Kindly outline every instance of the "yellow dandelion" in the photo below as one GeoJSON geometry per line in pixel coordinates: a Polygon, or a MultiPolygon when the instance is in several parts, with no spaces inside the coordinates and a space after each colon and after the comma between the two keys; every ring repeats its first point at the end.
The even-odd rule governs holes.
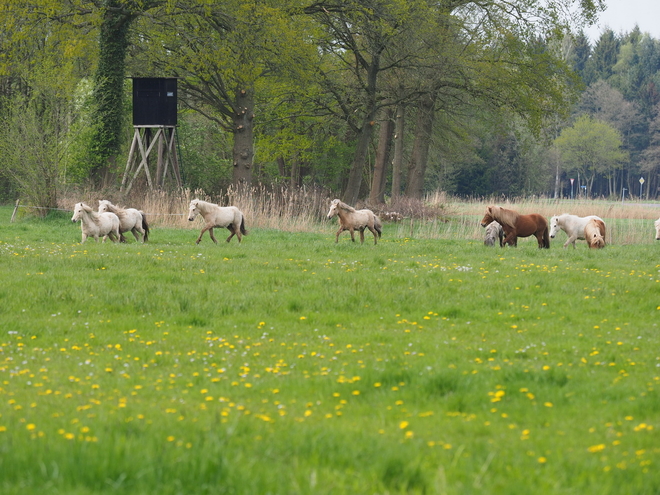
{"type": "Polygon", "coordinates": [[[405,420],[400,422],[399,427],[400,429],[404,429],[408,427],[409,423],[405,420]]]}

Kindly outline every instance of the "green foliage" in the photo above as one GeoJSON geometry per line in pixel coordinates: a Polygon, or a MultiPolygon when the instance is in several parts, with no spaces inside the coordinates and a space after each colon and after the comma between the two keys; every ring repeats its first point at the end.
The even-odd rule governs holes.
{"type": "MultiPolygon", "coordinates": [[[[660,488],[657,469],[660,413],[656,348],[659,286],[656,245],[612,245],[603,250],[536,249],[535,242],[521,241],[517,249],[488,249],[479,241],[456,239],[440,241],[394,237],[395,226],[387,225],[378,246],[334,242],[334,225],[321,224],[317,234],[254,229],[241,245],[194,244],[196,230],[155,229],[150,244],[78,244],[79,229],[63,215],[46,221],[32,220],[4,226],[0,233],[0,314],[2,361],[0,365],[0,488],[4,494],[71,493],[213,494],[222,493],[418,493],[587,494],[648,493],[660,488]]],[[[12,209],[0,209],[4,225],[12,209]]]]}

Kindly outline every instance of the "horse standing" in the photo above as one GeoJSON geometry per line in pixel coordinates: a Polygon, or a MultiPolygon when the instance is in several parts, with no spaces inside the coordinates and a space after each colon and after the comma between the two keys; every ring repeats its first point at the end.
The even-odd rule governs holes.
{"type": "Polygon", "coordinates": [[[109,212],[115,213],[118,217],[120,222],[120,242],[127,242],[123,234],[125,232],[131,231],[135,237],[136,241],[140,241],[139,232],[142,237],[142,242],[147,242],[150,229],[146,219],[146,215],[141,211],[134,208],[129,208],[125,209],[117,206],[106,200],[99,200],[98,213],[109,212]]]}
{"type": "Polygon", "coordinates": [[[592,218],[586,223],[584,231],[585,233],[585,239],[590,249],[605,248],[605,242],[604,238],[606,233],[605,223],[599,218],[592,218]]]}
{"type": "Polygon", "coordinates": [[[486,232],[485,240],[484,241],[484,245],[489,246],[494,246],[497,239],[499,239],[500,248],[504,246],[503,240],[504,238],[504,232],[501,224],[496,221],[494,221],[485,226],[486,232]]]}
{"type": "Polygon", "coordinates": [[[377,240],[382,236],[382,225],[380,219],[371,210],[365,209],[358,210],[335,198],[331,203],[327,216],[328,220],[338,215],[340,227],[336,234],[336,244],[341,233],[346,230],[350,231],[351,239],[355,243],[354,230],[359,230],[361,243],[364,243],[364,230],[369,229],[374,236],[374,244],[377,244],[377,240]]]}
{"type": "Polygon", "coordinates": [[[213,242],[217,244],[218,242],[213,233],[213,228],[218,227],[227,228],[231,233],[225,242],[230,242],[231,238],[236,235],[240,245],[243,236],[248,234],[245,228],[245,223],[243,213],[235,206],[222,207],[216,204],[196,199],[190,201],[188,220],[193,221],[198,213],[204,218],[205,224],[195,244],[199,244],[204,233],[208,231],[213,242]]]}
{"type": "Polygon", "coordinates": [[[501,224],[506,235],[502,243],[512,246],[517,246],[517,237],[528,237],[534,235],[537,239],[539,248],[550,248],[547,220],[541,215],[536,213],[523,215],[513,210],[502,208],[498,206],[488,206],[485,215],[480,223],[484,228],[494,220],[501,224]]]}
{"type": "Polygon", "coordinates": [[[565,248],[571,243],[575,249],[575,241],[578,239],[585,239],[585,227],[590,220],[595,219],[602,221],[600,217],[594,215],[582,217],[565,213],[561,215],[552,217],[550,223],[550,237],[554,238],[560,229],[564,231],[569,236],[563,247],[565,248]]]}
{"type": "Polygon", "coordinates": [[[656,234],[655,238],[656,240],[660,240],[660,218],[654,222],[654,225],[656,230],[656,234]]]}
{"type": "Polygon", "coordinates": [[[82,240],[81,245],[85,242],[87,238],[91,236],[98,242],[99,237],[103,236],[103,243],[109,236],[113,242],[119,241],[119,219],[117,215],[111,212],[99,213],[95,212],[91,207],[83,203],[77,203],[74,208],[74,214],[71,220],[74,223],[81,219],[82,240]]]}

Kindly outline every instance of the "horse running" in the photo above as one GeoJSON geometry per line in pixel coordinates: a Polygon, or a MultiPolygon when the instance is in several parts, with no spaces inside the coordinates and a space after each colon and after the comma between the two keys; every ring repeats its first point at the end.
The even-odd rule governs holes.
{"type": "Polygon", "coordinates": [[[109,236],[113,242],[119,241],[119,219],[116,214],[109,212],[99,214],[86,204],[82,203],[77,203],[74,208],[74,214],[71,220],[74,223],[81,219],[82,240],[81,245],[85,242],[87,238],[91,236],[98,242],[99,237],[103,236],[103,243],[109,236]]]}
{"type": "Polygon", "coordinates": [[[235,206],[222,207],[216,204],[196,199],[190,201],[188,220],[193,221],[198,213],[204,218],[205,225],[195,243],[199,244],[204,233],[208,231],[213,242],[217,244],[218,242],[213,233],[213,228],[218,227],[226,228],[231,232],[225,242],[230,242],[231,238],[236,235],[240,245],[243,236],[248,234],[245,228],[245,223],[243,213],[235,206]]]}
{"type": "Polygon", "coordinates": [[[485,215],[480,223],[484,227],[495,221],[501,224],[505,234],[506,234],[502,244],[507,244],[511,246],[517,246],[517,237],[528,237],[534,235],[537,239],[539,248],[550,248],[547,220],[541,215],[536,213],[523,215],[513,210],[502,208],[498,206],[488,206],[485,215]]]}
{"type": "Polygon", "coordinates": [[[336,244],[341,233],[346,230],[350,231],[351,239],[355,243],[354,230],[359,230],[361,243],[364,243],[364,230],[369,229],[374,236],[374,244],[377,244],[377,240],[382,236],[382,227],[380,219],[372,211],[367,209],[358,210],[335,198],[331,203],[327,216],[328,220],[338,215],[340,227],[336,234],[336,244]]]}
{"type": "Polygon", "coordinates": [[[503,247],[504,232],[501,224],[496,221],[494,221],[485,226],[486,232],[485,240],[484,241],[484,245],[489,246],[494,246],[497,239],[499,239],[499,243],[500,247],[503,247]]]}
{"type": "Polygon", "coordinates": [[[585,225],[592,219],[603,220],[599,217],[594,215],[582,217],[565,213],[561,215],[552,217],[550,223],[550,237],[554,238],[560,229],[564,231],[569,236],[563,247],[565,248],[571,243],[575,249],[575,241],[578,239],[585,239],[585,225]]]}
{"type": "Polygon", "coordinates": [[[585,238],[589,248],[596,249],[605,247],[605,242],[604,238],[606,233],[605,226],[604,222],[598,218],[592,218],[586,223],[585,228],[585,238]]]}
{"type": "Polygon", "coordinates": [[[660,218],[654,222],[655,227],[656,231],[656,234],[655,238],[656,240],[660,240],[660,218]]]}
{"type": "Polygon", "coordinates": [[[127,242],[123,234],[125,232],[131,231],[137,241],[141,241],[137,233],[141,234],[143,243],[148,241],[149,229],[145,214],[141,211],[134,208],[128,208],[126,209],[116,206],[107,200],[99,200],[98,213],[109,212],[115,213],[118,217],[120,222],[120,242],[127,242]]]}

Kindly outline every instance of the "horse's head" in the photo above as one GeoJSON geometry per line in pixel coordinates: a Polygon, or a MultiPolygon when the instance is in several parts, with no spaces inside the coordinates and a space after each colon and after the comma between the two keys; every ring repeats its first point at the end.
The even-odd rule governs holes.
{"type": "Polygon", "coordinates": [[[492,207],[488,205],[485,215],[481,221],[480,224],[483,228],[487,226],[494,221],[494,219],[492,215],[492,207]]]}
{"type": "Polygon", "coordinates": [[[195,219],[196,215],[200,213],[199,208],[199,200],[195,199],[190,202],[189,209],[188,219],[189,221],[193,221],[195,219]]]}
{"type": "Polygon", "coordinates": [[[98,213],[102,213],[112,211],[111,207],[112,205],[110,201],[106,200],[99,200],[99,204],[98,213]]]}
{"type": "Polygon", "coordinates": [[[656,235],[655,239],[658,240],[660,240],[660,219],[659,219],[654,222],[655,227],[656,231],[656,235]]]}
{"type": "Polygon", "coordinates": [[[85,212],[87,212],[92,211],[90,207],[81,202],[82,203],[77,203],[74,207],[74,213],[71,219],[74,223],[81,219],[85,212]]]}
{"type": "Polygon", "coordinates": [[[593,236],[588,243],[590,248],[604,248],[605,246],[605,241],[603,236],[599,234],[595,233],[594,232],[593,236]]]}
{"type": "Polygon", "coordinates": [[[550,221],[550,229],[549,234],[551,238],[554,238],[557,233],[560,229],[559,222],[559,217],[557,216],[553,216],[550,221]]]}
{"type": "Polygon", "coordinates": [[[331,203],[331,205],[326,218],[330,219],[337,215],[338,213],[339,206],[340,200],[338,199],[334,199],[331,203]]]}

